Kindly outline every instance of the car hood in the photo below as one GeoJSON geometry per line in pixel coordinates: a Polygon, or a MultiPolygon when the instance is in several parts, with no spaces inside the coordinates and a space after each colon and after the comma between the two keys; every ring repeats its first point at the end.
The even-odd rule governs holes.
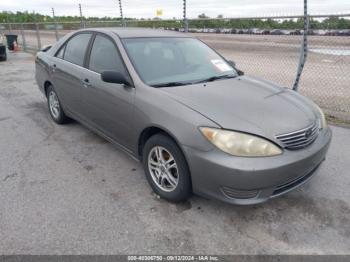
{"type": "Polygon", "coordinates": [[[276,135],[290,132],[304,128],[314,123],[316,118],[313,106],[306,99],[295,92],[286,88],[283,88],[266,81],[259,79],[245,76],[231,79],[222,80],[200,84],[163,88],[161,89],[174,99],[210,119],[223,128],[251,133],[272,138],[276,135]]]}

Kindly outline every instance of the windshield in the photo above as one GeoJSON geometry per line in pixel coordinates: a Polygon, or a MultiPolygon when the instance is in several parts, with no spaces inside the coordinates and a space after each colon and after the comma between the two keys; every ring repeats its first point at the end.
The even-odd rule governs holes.
{"type": "Polygon", "coordinates": [[[126,50],[136,70],[143,81],[147,84],[153,86],[172,86],[188,84],[192,84],[197,82],[214,81],[222,78],[238,76],[235,69],[213,50],[199,40],[191,38],[128,38],[122,40],[126,50]]]}

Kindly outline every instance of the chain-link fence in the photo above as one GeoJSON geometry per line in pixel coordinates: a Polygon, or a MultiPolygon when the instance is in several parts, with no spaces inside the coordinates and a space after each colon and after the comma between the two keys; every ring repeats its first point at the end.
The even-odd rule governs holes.
{"type": "Polygon", "coordinates": [[[308,55],[300,85],[300,92],[311,98],[323,108],[331,115],[336,116],[345,120],[350,120],[350,35],[338,36],[317,36],[313,35],[309,37],[309,50],[308,55]]]}
{"type": "MultiPolygon", "coordinates": [[[[236,62],[238,68],[242,70],[247,74],[263,78],[289,88],[293,86],[299,61],[303,32],[302,23],[293,23],[297,25],[292,29],[282,29],[285,24],[280,21],[295,21],[302,17],[266,17],[254,20],[257,26],[261,25],[258,21],[265,21],[265,26],[270,21],[279,21],[281,29],[250,27],[252,19],[196,19],[188,20],[189,33],[198,38],[217,50],[227,58],[236,62]]],[[[331,115],[346,121],[350,121],[350,29],[344,30],[333,28],[331,23],[320,28],[314,29],[312,22],[308,34],[308,56],[302,76],[299,89],[301,93],[311,98],[331,115]]],[[[50,45],[67,33],[82,27],[119,27],[123,25],[121,20],[115,21],[89,21],[46,23],[38,23],[34,24],[26,23],[0,24],[5,33],[18,34],[18,43],[25,51],[36,51],[46,45],[50,45]]],[[[125,25],[129,27],[140,27],[159,28],[170,30],[183,31],[183,20],[153,20],[125,20],[125,25]]],[[[309,17],[321,21],[326,19],[330,16],[309,17]]]]}

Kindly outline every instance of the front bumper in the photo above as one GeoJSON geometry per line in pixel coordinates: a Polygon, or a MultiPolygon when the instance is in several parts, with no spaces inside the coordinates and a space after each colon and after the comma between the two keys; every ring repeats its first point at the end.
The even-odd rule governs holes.
{"type": "Polygon", "coordinates": [[[189,147],[184,146],[184,151],[190,168],[194,193],[207,197],[216,199],[235,204],[254,204],[263,202],[271,198],[282,195],[305,183],[316,173],[318,168],[325,158],[327,152],[329,147],[332,135],[332,131],[328,128],[321,131],[315,141],[309,146],[303,149],[291,151],[292,150],[284,150],[283,154],[278,156],[258,158],[236,157],[226,154],[218,149],[214,149],[208,152],[199,151],[189,147]]]}

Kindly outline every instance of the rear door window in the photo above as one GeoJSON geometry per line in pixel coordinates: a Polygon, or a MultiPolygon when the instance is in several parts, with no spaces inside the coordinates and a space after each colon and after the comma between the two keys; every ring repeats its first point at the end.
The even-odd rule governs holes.
{"type": "Polygon", "coordinates": [[[86,51],[91,37],[91,33],[82,33],[77,35],[72,38],[67,42],[64,54],[64,60],[80,66],[84,66],[84,60],[86,51]]]}
{"type": "Polygon", "coordinates": [[[58,52],[57,51],[56,57],[62,59],[63,59],[65,47],[65,46],[66,45],[62,46],[58,52]]]}

